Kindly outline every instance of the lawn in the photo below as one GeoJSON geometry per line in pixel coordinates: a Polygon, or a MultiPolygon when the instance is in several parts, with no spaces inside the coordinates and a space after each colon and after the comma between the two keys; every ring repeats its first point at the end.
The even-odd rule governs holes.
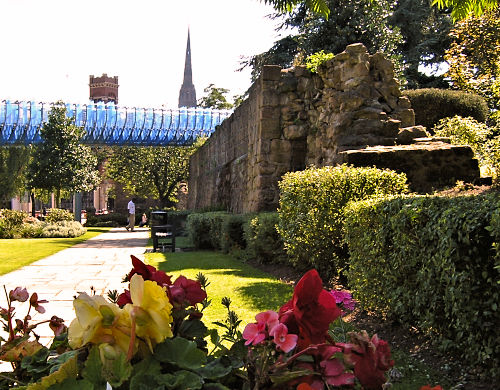
{"type": "Polygon", "coordinates": [[[51,255],[62,250],[89,239],[109,230],[109,227],[89,227],[84,235],[74,238],[44,238],[22,239],[0,239],[0,275],[8,273],[36,261],[51,255]]]}

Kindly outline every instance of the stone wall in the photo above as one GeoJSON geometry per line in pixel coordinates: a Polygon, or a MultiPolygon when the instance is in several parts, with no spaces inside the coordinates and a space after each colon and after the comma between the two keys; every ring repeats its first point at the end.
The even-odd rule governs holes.
{"type": "Polygon", "coordinates": [[[457,180],[472,181],[479,178],[477,161],[473,160],[470,148],[450,145],[446,139],[430,139],[424,127],[414,125],[414,113],[408,99],[402,95],[395,77],[392,63],[379,53],[370,56],[362,43],[347,46],[345,51],[320,66],[316,74],[302,67],[284,70],[276,66],[265,66],[260,77],[252,87],[248,99],[227,119],[218,128],[206,143],[191,159],[188,204],[189,209],[219,207],[234,212],[275,210],[278,204],[278,181],[284,173],[303,169],[309,165],[321,166],[347,163],[359,166],[380,166],[407,173],[412,190],[423,192],[457,180]]]}

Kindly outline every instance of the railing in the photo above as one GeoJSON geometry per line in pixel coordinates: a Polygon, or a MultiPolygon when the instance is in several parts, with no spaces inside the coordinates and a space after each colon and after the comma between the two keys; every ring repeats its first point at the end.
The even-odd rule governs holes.
{"type": "MultiPolygon", "coordinates": [[[[166,109],[162,108],[130,108],[117,106],[112,103],[68,104],[66,105],[66,115],[74,120],[75,125],[84,128],[86,133],[82,141],[86,144],[101,145],[135,145],[150,146],[191,145],[198,137],[209,136],[222,121],[230,115],[232,111],[195,108],[166,109]]],[[[54,103],[40,103],[21,101],[12,102],[4,99],[0,104],[0,145],[29,144],[41,142],[40,129],[48,120],[48,115],[54,103]]]]}

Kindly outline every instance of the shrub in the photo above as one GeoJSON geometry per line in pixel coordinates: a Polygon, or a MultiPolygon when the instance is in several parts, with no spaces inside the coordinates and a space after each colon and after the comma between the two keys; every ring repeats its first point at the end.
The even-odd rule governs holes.
{"type": "Polygon", "coordinates": [[[279,185],[281,191],[278,230],[283,238],[287,252],[294,266],[305,267],[311,266],[316,268],[326,279],[339,274],[346,266],[347,251],[341,240],[341,232],[344,220],[343,209],[348,202],[387,194],[395,194],[407,191],[406,176],[389,170],[383,170],[375,168],[358,168],[342,165],[334,167],[311,168],[304,171],[285,174],[279,185]]]}
{"type": "Polygon", "coordinates": [[[60,209],[55,208],[48,210],[48,213],[45,218],[45,221],[49,223],[53,223],[63,221],[74,221],[74,214],[69,211],[64,209],[60,209]]]}
{"type": "Polygon", "coordinates": [[[485,122],[489,114],[488,106],[484,98],[475,94],[458,91],[431,88],[426,89],[408,90],[402,92],[410,99],[412,107],[415,112],[415,124],[424,126],[430,131],[441,119],[458,115],[465,117],[472,117],[480,122],[485,122]]]}
{"type": "Polygon", "coordinates": [[[277,227],[279,220],[278,213],[260,213],[254,216],[248,216],[244,226],[244,236],[246,244],[246,256],[255,259],[262,264],[281,263],[288,263],[288,258],[285,251],[282,237],[278,232],[277,227]]]}
{"type": "Polygon", "coordinates": [[[0,238],[9,238],[36,237],[37,228],[35,228],[35,224],[39,222],[38,220],[29,216],[27,212],[7,209],[0,209],[0,238]]]}
{"type": "Polygon", "coordinates": [[[189,210],[171,210],[167,212],[167,219],[168,223],[173,225],[174,228],[177,236],[187,236],[186,227],[187,218],[191,211],[189,210]]]}
{"type": "Polygon", "coordinates": [[[229,215],[227,212],[222,212],[191,213],[187,218],[186,228],[193,244],[196,249],[221,249],[222,225],[223,219],[229,215]]]}
{"type": "Polygon", "coordinates": [[[127,220],[128,216],[124,214],[118,213],[110,213],[108,214],[92,215],[88,215],[87,218],[86,226],[114,226],[112,227],[124,226],[127,224],[127,220]]]}
{"type": "Polygon", "coordinates": [[[85,234],[86,230],[79,222],[75,221],[58,221],[60,222],[48,223],[42,229],[41,237],[48,238],[57,238],[78,237],[85,234]]]}
{"type": "Polygon", "coordinates": [[[3,224],[6,229],[11,229],[15,228],[23,223],[28,218],[28,214],[26,212],[6,209],[0,209],[0,220],[2,220],[3,224]]]}
{"type": "Polygon", "coordinates": [[[316,73],[319,66],[325,62],[333,58],[335,54],[331,53],[325,53],[323,49],[320,51],[312,54],[307,57],[305,61],[306,68],[311,70],[311,72],[316,73]]]}
{"type": "Polygon", "coordinates": [[[367,200],[350,204],[346,211],[345,238],[350,254],[349,283],[353,293],[365,308],[382,313],[435,335],[443,349],[455,349],[471,363],[478,363],[495,368],[500,375],[500,346],[498,339],[500,285],[499,281],[500,205],[500,193],[486,195],[450,198],[433,196],[422,197],[367,200]]]}
{"type": "Polygon", "coordinates": [[[238,214],[230,214],[224,218],[221,228],[222,233],[220,246],[224,253],[228,253],[234,250],[245,249],[246,247],[246,243],[244,233],[244,225],[248,218],[246,216],[238,214]]]}

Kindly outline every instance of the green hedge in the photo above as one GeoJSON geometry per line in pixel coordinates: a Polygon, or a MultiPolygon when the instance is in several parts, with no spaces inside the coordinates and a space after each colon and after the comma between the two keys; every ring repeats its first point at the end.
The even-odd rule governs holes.
{"type": "Polygon", "coordinates": [[[480,122],[485,122],[489,114],[488,106],[484,98],[476,94],[468,93],[461,91],[448,90],[432,88],[408,90],[402,92],[410,99],[415,115],[415,124],[424,126],[431,132],[433,128],[441,119],[458,115],[464,117],[472,117],[480,122]]]}
{"type": "MultiPolygon", "coordinates": [[[[93,227],[101,227],[106,226],[116,227],[123,226],[127,225],[127,220],[128,216],[124,214],[118,213],[110,213],[106,214],[102,214],[98,215],[88,214],[87,219],[86,226],[93,227]]],[[[140,222],[141,215],[136,215],[136,224],[138,219],[140,222]]]]}
{"type": "Polygon", "coordinates": [[[230,214],[226,212],[222,212],[193,213],[187,216],[186,229],[193,244],[196,249],[213,249],[217,250],[221,249],[222,226],[224,219],[228,217],[230,214]]]}
{"type": "Polygon", "coordinates": [[[353,203],[346,209],[345,238],[350,253],[349,284],[355,296],[365,308],[382,313],[435,335],[443,349],[451,348],[460,352],[469,364],[478,363],[496,369],[496,375],[500,374],[500,338],[499,334],[500,314],[499,304],[500,292],[499,276],[500,254],[500,194],[451,198],[441,197],[424,197],[369,200],[353,203]]]}
{"type": "Polygon", "coordinates": [[[347,251],[342,242],[342,228],[344,220],[343,208],[350,200],[357,200],[389,194],[397,194],[407,191],[406,176],[392,171],[373,168],[358,168],[341,165],[336,167],[312,168],[302,171],[285,174],[279,185],[281,192],[280,201],[278,231],[283,238],[286,249],[293,265],[298,268],[315,267],[325,280],[337,276],[346,266],[347,251]]]}
{"type": "Polygon", "coordinates": [[[248,217],[244,226],[244,234],[246,245],[245,257],[254,259],[263,264],[271,264],[288,263],[288,258],[284,246],[283,240],[277,230],[277,226],[279,222],[279,218],[278,213],[269,212],[267,213],[261,213],[248,217]]]}
{"type": "Polygon", "coordinates": [[[64,209],[52,208],[53,209],[49,209],[47,214],[45,217],[45,221],[49,223],[53,223],[65,221],[74,221],[75,219],[73,213],[72,213],[68,210],[64,209]]]}

